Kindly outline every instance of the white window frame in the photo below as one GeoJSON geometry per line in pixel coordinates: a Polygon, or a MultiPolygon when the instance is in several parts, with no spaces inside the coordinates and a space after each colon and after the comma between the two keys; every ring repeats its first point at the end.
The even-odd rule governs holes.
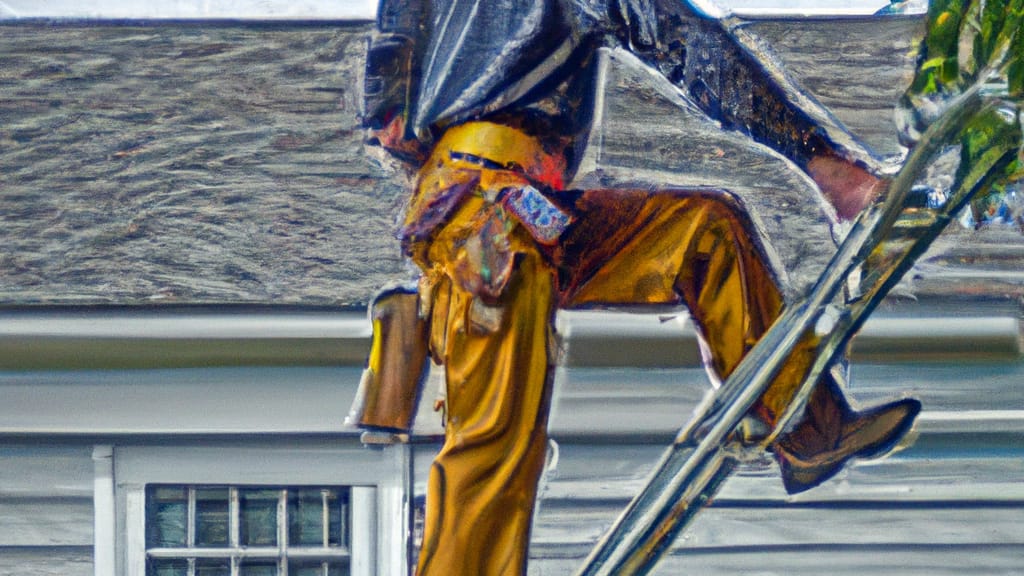
{"type": "MultiPolygon", "coordinates": [[[[302,486],[351,486],[350,515],[351,576],[407,576],[409,555],[411,462],[409,445],[395,445],[369,449],[350,439],[339,439],[336,447],[325,441],[314,446],[297,443],[290,447],[278,442],[265,446],[248,443],[236,446],[178,445],[115,446],[112,451],[114,486],[114,536],[104,543],[97,540],[97,553],[101,548],[114,549],[115,573],[124,576],[146,576],[145,509],[146,485],[155,484],[268,486],[273,488],[302,486]]],[[[103,514],[97,508],[97,519],[103,514]]]]}

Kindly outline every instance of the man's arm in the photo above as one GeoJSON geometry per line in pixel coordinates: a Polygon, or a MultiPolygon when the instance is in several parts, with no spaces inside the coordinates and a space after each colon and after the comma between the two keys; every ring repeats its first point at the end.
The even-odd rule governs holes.
{"type": "Polygon", "coordinates": [[[714,18],[704,15],[682,0],[657,0],[646,5],[657,12],[655,42],[645,45],[632,34],[625,38],[634,52],[661,72],[711,117],[721,122],[724,128],[738,130],[785,155],[812,177],[843,219],[851,219],[872,200],[882,187],[880,162],[839,121],[795,83],[765,45],[746,29],[745,21],[727,14],[714,18]]]}
{"type": "Polygon", "coordinates": [[[370,38],[367,53],[364,86],[363,124],[369,131],[369,144],[381,146],[400,159],[416,165],[424,158],[423,145],[410,133],[408,121],[419,86],[419,53],[422,48],[423,21],[427,16],[427,2],[415,0],[382,0],[378,9],[377,30],[370,38]]]}

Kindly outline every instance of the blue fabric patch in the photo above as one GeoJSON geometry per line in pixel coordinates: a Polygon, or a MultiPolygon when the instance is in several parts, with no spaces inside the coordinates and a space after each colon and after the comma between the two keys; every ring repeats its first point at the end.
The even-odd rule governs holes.
{"type": "Polygon", "coordinates": [[[573,218],[554,204],[537,189],[531,186],[527,185],[520,188],[507,189],[501,197],[501,202],[508,210],[512,212],[538,242],[548,245],[554,244],[571,223],[573,218]]]}

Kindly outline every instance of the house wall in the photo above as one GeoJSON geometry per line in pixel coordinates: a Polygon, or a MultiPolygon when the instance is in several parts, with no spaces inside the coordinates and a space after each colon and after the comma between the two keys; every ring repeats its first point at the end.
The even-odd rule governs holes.
{"type": "Polygon", "coordinates": [[[43,440],[21,441],[9,439],[0,440],[0,574],[22,574],[29,576],[87,575],[93,573],[93,467],[91,446],[64,442],[52,438],[43,440]]]}
{"type": "MultiPolygon", "coordinates": [[[[706,510],[681,535],[654,574],[820,574],[826,569],[829,574],[1012,574],[1018,571],[1024,544],[1019,532],[1024,518],[1024,490],[1022,404],[1017,384],[1024,375],[1024,365],[1019,362],[993,366],[977,366],[971,386],[965,386],[963,364],[856,364],[850,395],[867,406],[906,393],[920,398],[925,406],[916,429],[913,445],[879,461],[855,462],[835,478],[809,492],[790,498],[784,493],[775,461],[763,456],[741,466],[706,510]]],[[[595,438],[555,432],[558,458],[546,477],[531,550],[532,574],[570,574],[639,488],[669,441],[595,438]]],[[[611,379],[605,369],[586,372],[561,390],[562,403],[554,417],[555,429],[573,407],[565,398],[593,388],[586,401],[606,407],[598,414],[581,410],[580,418],[593,418],[591,430],[615,420],[613,405],[640,429],[640,421],[656,420],[667,403],[682,422],[693,404],[681,398],[700,390],[700,375],[682,370],[648,374],[624,370],[611,379]],[[635,398],[620,390],[624,386],[646,389],[635,398]],[[661,396],[672,400],[658,403],[642,400],[661,396]]]]}
{"type": "MultiPolygon", "coordinates": [[[[1001,308],[985,316],[893,318],[884,314],[871,321],[855,343],[851,396],[867,405],[909,393],[925,402],[912,446],[884,460],[856,464],[821,487],[796,498],[784,495],[772,459],[760,456],[743,465],[711,505],[679,539],[658,574],[687,570],[713,574],[752,570],[772,559],[765,573],[796,574],[820,571],[824,557],[836,573],[939,574],[1013,574],[1024,548],[1019,526],[1024,514],[1024,401],[1019,384],[1024,378],[1020,319],[1001,308]],[[922,336],[918,324],[932,328],[922,336]]],[[[275,366],[202,366],[202,358],[188,356],[176,368],[136,369],[96,366],[97,358],[82,358],[80,369],[46,370],[4,367],[0,374],[0,456],[4,457],[0,477],[0,573],[78,574],[92,572],[93,521],[103,515],[95,506],[93,446],[113,446],[115,469],[138,470],[117,458],[171,453],[186,465],[165,464],[162,470],[188,476],[188,458],[223,449],[264,462],[264,473],[280,474],[305,455],[359,449],[358,432],[344,426],[344,417],[358,384],[361,366],[340,360],[336,366],[308,366],[299,354],[292,365],[272,353],[275,366]]],[[[548,471],[544,478],[531,551],[531,574],[569,574],[640,487],[664,447],[709,389],[685,316],[668,322],[659,316],[579,312],[561,318],[566,363],[557,373],[548,471]],[[637,345],[645,345],[644,367],[635,365],[637,345]]],[[[426,390],[412,441],[413,516],[422,505],[429,462],[440,441],[440,419],[429,408],[433,394],[426,390]]],[[[142,340],[162,319],[128,312],[123,340],[142,340]]],[[[349,313],[321,318],[342,349],[360,339],[337,337],[345,328],[359,325],[349,313]]],[[[249,333],[223,344],[252,356],[259,347],[276,341],[267,334],[249,333]]],[[[266,330],[288,332],[289,314],[266,318],[266,330]]],[[[235,334],[225,317],[193,319],[235,334]]],[[[153,351],[161,350],[161,338],[150,332],[153,351]]],[[[125,480],[115,473],[114,484],[122,490],[125,480]]],[[[64,352],[74,357],[74,338],[64,352]]]]}

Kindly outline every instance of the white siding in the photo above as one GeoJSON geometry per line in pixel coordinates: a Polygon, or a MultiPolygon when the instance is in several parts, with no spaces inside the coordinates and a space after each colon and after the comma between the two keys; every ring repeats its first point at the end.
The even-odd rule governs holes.
{"type": "Polygon", "coordinates": [[[49,444],[32,443],[28,444],[0,443],[0,574],[35,575],[83,575],[92,573],[93,519],[91,446],[63,446],[57,443],[49,444]]]}
{"type": "MultiPolygon", "coordinates": [[[[925,405],[912,445],[880,461],[855,463],[817,489],[792,497],[783,493],[777,466],[769,456],[741,466],[712,503],[679,538],[655,574],[885,574],[1000,575],[1019,574],[1024,551],[1024,396],[1024,365],[1020,361],[1000,363],[863,364],[855,366],[851,396],[867,405],[907,393],[921,398],[925,405]]],[[[670,438],[657,429],[673,408],[682,423],[698,398],[695,370],[642,371],[570,370],[562,386],[560,407],[553,417],[558,459],[546,478],[531,551],[531,575],[570,574],[641,486],[670,438]],[[654,424],[651,437],[623,433],[630,420],[636,430],[654,424]],[[665,410],[657,410],[658,398],[668,399],[674,383],[678,393],[665,410]],[[641,388],[638,398],[628,399],[628,388],[641,388]],[[602,426],[623,432],[618,434],[601,433],[602,426]],[[565,417],[578,424],[565,427],[565,417]]]]}

